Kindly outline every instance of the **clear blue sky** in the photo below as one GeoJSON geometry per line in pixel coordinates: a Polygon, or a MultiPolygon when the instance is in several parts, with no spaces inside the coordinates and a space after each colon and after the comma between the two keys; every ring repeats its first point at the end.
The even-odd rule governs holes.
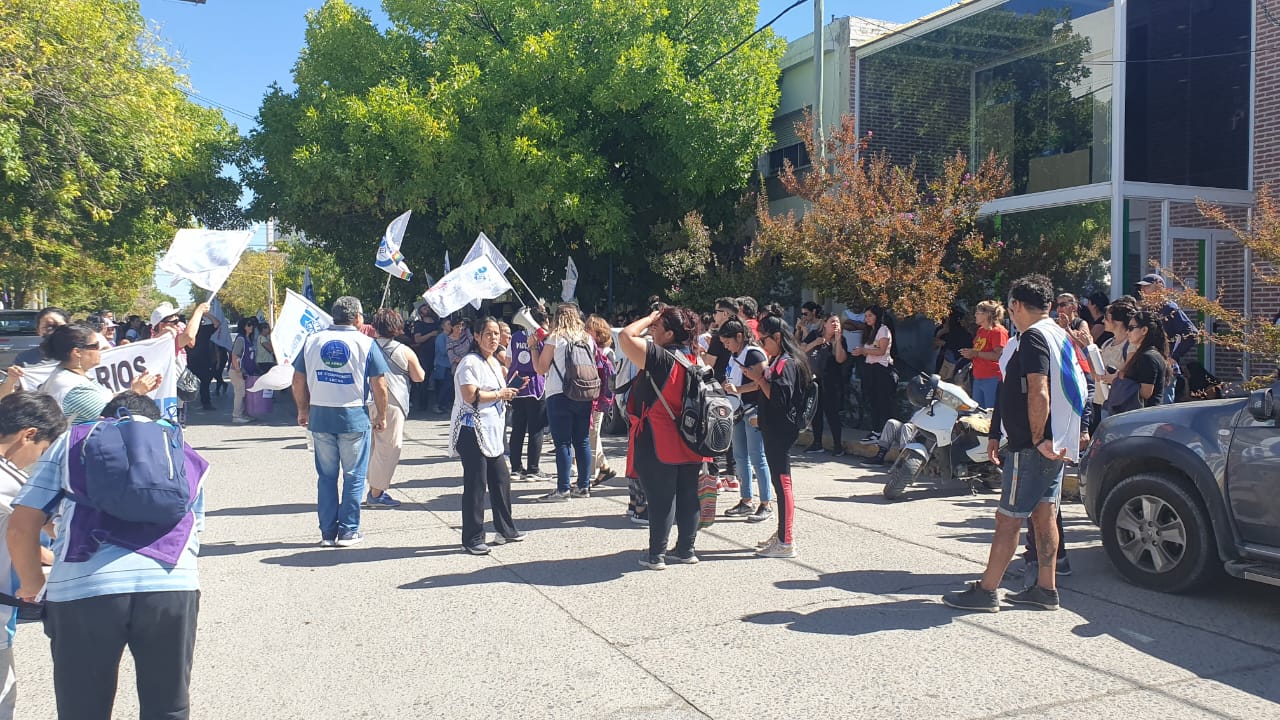
{"type": "MultiPolygon", "coordinates": [[[[209,105],[222,109],[225,117],[245,134],[253,128],[260,103],[272,82],[289,89],[292,85],[292,68],[304,43],[307,11],[321,6],[324,0],[206,0],[205,5],[175,0],[139,0],[142,12],[168,46],[180,57],[195,92],[209,105]]],[[[894,22],[907,22],[947,6],[949,0],[825,0],[827,17],[856,15],[894,22]]],[[[775,32],[791,40],[811,33],[813,25],[813,5],[811,0],[792,9],[774,25],[775,32]]],[[[761,0],[758,24],[770,20],[794,0],[761,0]]],[[[385,27],[388,22],[379,0],[348,0],[351,4],[368,10],[376,23],[385,27]]],[[[157,274],[157,286],[185,301],[188,291],[186,283],[170,289],[169,278],[157,274]]],[[[265,232],[260,228],[253,245],[260,248],[265,245],[265,232]]]]}

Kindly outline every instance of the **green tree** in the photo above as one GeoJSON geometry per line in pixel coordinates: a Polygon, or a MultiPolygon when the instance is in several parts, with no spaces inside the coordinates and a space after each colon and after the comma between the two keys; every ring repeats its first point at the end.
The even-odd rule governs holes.
{"type": "Polygon", "coordinates": [[[212,227],[233,226],[244,222],[236,205],[241,191],[237,183],[220,175],[223,164],[235,160],[240,147],[239,135],[218,113],[187,100],[187,84],[171,57],[146,28],[135,0],[6,0],[0,4],[0,281],[17,290],[19,303],[34,289],[46,287],[52,300],[73,309],[109,306],[128,307],[146,288],[155,256],[176,229],[196,220],[212,227]]]}
{"type": "MultiPolygon", "coordinates": [[[[407,208],[415,211],[402,249],[412,269],[434,273],[445,248],[458,260],[480,230],[489,234],[538,291],[556,289],[566,253],[575,256],[582,271],[579,294],[589,305],[603,294],[612,261],[618,293],[644,297],[660,280],[649,264],[649,229],[664,223],[674,225],[691,210],[703,210],[745,187],[770,139],[769,125],[777,99],[781,41],[766,31],[723,59],[716,60],[753,29],[758,5],[750,0],[601,0],[591,3],[538,0],[484,0],[462,3],[439,0],[384,0],[393,27],[380,33],[366,14],[339,0],[330,0],[309,17],[306,45],[295,68],[296,91],[272,90],[261,105],[261,130],[250,138],[255,161],[244,173],[256,194],[255,213],[282,218],[342,258],[370,258],[350,265],[349,279],[365,296],[380,295],[384,277],[371,263],[376,239],[390,219],[407,208]]],[[[421,290],[392,282],[400,295],[421,290]]]]}

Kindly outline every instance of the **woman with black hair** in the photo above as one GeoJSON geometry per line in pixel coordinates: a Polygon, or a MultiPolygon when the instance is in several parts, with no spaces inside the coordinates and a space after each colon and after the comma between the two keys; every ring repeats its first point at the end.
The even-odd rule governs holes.
{"type": "MultiPolygon", "coordinates": [[[[893,371],[893,333],[887,311],[883,306],[873,305],[865,310],[865,320],[868,329],[864,332],[864,344],[850,352],[855,356],[866,358],[863,369],[862,386],[871,411],[871,428],[882,428],[892,414],[892,407],[897,384],[893,371]]],[[[874,430],[863,439],[863,443],[873,443],[879,438],[878,432],[874,430]]]]}
{"type": "Polygon", "coordinates": [[[1138,383],[1138,399],[1140,407],[1152,407],[1160,404],[1163,391],[1169,378],[1167,360],[1169,353],[1167,339],[1159,316],[1147,310],[1139,310],[1126,325],[1127,339],[1132,349],[1128,359],[1117,376],[1138,383]]]}
{"type": "Polygon", "coordinates": [[[516,528],[513,520],[510,495],[510,476],[504,453],[503,435],[505,430],[506,407],[517,395],[519,387],[509,386],[496,356],[501,328],[493,317],[478,321],[470,351],[459,363],[454,377],[455,397],[451,427],[451,447],[461,458],[463,467],[462,544],[464,551],[474,555],[485,555],[491,551],[484,538],[484,501],[487,488],[495,533],[493,544],[523,541],[525,534],[516,528]]]}
{"type": "MultiPolygon", "coordinates": [[[[98,333],[83,325],[61,325],[49,334],[42,343],[41,348],[45,356],[58,361],[58,367],[40,387],[40,391],[54,398],[70,421],[96,419],[113,396],[111,390],[89,378],[86,372],[101,363],[101,349],[98,333]]],[[[160,384],[160,376],[153,373],[145,373],[131,380],[130,390],[144,395],[154,390],[160,384]]]]}
{"type": "Polygon", "coordinates": [[[628,401],[628,413],[631,417],[631,434],[628,448],[627,477],[640,479],[648,504],[649,547],[639,564],[651,570],[664,570],[668,561],[693,565],[699,561],[694,549],[700,516],[698,481],[701,465],[710,460],[700,456],[685,443],[677,426],[676,414],[683,403],[686,372],[673,353],[680,353],[691,363],[697,363],[697,352],[693,346],[698,318],[694,312],[685,308],[665,307],[624,327],[619,334],[618,347],[640,372],[634,380],[628,401]],[[667,544],[673,523],[679,529],[675,549],[668,554],[667,544]]]}
{"type": "Polygon", "coordinates": [[[756,553],[760,557],[791,558],[796,555],[793,539],[793,520],[795,507],[790,460],[790,450],[797,440],[801,427],[799,397],[812,378],[812,373],[806,362],[805,355],[796,342],[792,328],[781,317],[771,316],[759,325],[760,342],[769,358],[766,368],[743,368],[743,375],[758,386],[761,397],[757,420],[763,439],[765,453],[777,502],[778,529],[773,537],[761,544],[756,553]]]}

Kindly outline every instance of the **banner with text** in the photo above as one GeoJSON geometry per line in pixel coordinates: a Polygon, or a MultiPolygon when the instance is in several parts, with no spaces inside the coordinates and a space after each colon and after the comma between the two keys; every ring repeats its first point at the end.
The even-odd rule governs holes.
{"type": "MultiPolygon", "coordinates": [[[[128,390],[135,379],[147,372],[159,374],[161,378],[160,385],[148,395],[156,402],[164,417],[171,418],[176,417],[177,401],[177,373],[175,359],[175,342],[172,336],[165,336],[119,346],[102,351],[100,364],[86,371],[87,377],[116,393],[128,390]]],[[[22,384],[24,390],[35,391],[46,382],[58,365],[53,362],[24,368],[22,384]]]]}

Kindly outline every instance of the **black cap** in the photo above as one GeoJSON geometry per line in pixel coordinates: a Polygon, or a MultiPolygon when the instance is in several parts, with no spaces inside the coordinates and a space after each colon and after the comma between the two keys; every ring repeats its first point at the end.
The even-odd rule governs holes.
{"type": "Polygon", "coordinates": [[[1150,274],[1144,275],[1137,284],[1141,286],[1157,284],[1161,285],[1165,284],[1163,279],[1159,274],[1151,273],[1150,274]]]}

